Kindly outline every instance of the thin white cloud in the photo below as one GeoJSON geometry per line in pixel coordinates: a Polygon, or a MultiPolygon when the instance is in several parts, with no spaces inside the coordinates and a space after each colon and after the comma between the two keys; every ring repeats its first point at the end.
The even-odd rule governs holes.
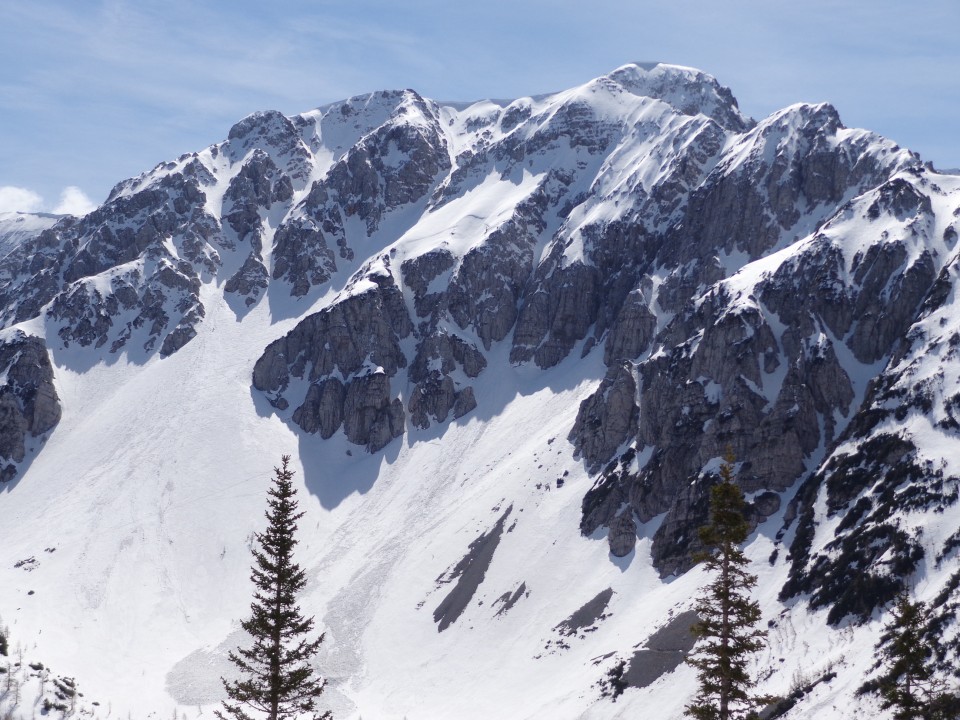
{"type": "Polygon", "coordinates": [[[59,202],[54,208],[52,212],[55,214],[68,214],[76,216],[82,216],[87,214],[97,207],[95,203],[78,187],[74,186],[68,186],[62,191],[59,202]]]}
{"type": "Polygon", "coordinates": [[[12,186],[0,186],[0,212],[19,212],[30,213],[49,212],[60,215],[68,214],[80,217],[94,210],[97,206],[78,186],[67,186],[60,194],[59,202],[51,209],[40,194],[27,188],[12,186]]]}
{"type": "Polygon", "coordinates": [[[38,212],[42,210],[43,204],[43,198],[38,194],[26,188],[11,186],[0,186],[0,212],[38,212]]]}

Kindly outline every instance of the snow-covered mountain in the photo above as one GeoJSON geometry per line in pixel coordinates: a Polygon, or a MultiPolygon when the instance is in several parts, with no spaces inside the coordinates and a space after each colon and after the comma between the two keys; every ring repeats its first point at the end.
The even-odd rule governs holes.
{"type": "Polygon", "coordinates": [[[10,212],[0,212],[0,255],[5,255],[22,242],[51,227],[64,216],[44,213],[10,212]]]}
{"type": "Polygon", "coordinates": [[[755,665],[764,691],[781,696],[808,687],[785,717],[843,718],[876,702],[853,695],[869,671],[886,605],[902,587],[935,604],[949,664],[957,662],[960,447],[960,307],[956,307],[960,176],[937,173],[912,153],[873,133],[846,128],[830,105],[796,104],[757,122],[742,115],[731,92],[706,73],[678,66],[629,64],[571,91],[505,102],[437,103],[408,90],[359,96],[293,117],[262,111],[237,122],[225,141],[118,184],[101,207],[80,219],[66,217],[9,242],[0,262],[0,458],[0,620],[31,661],[78,681],[86,711],[98,716],[210,715],[250,600],[249,548],[273,465],[290,452],[301,484],[301,560],[312,580],[302,605],[328,633],[318,667],[331,679],[327,699],[338,718],[679,718],[694,689],[693,670],[682,664],[692,604],[706,578],[690,561],[719,458],[731,446],[756,530],[747,542],[770,640],[755,665]],[[609,697],[609,674],[624,660],[628,688],[615,702],[609,697]]]}

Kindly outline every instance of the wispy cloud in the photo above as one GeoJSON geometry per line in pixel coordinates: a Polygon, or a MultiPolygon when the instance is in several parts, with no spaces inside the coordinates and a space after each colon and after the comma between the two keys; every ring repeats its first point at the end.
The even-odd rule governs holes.
{"type": "Polygon", "coordinates": [[[96,204],[77,186],[67,186],[60,194],[59,200],[52,208],[40,194],[27,188],[12,186],[0,186],[0,212],[22,212],[27,213],[50,212],[54,214],[68,214],[80,217],[87,214],[96,208],[96,204]]]}
{"type": "Polygon", "coordinates": [[[68,214],[78,216],[82,216],[87,214],[96,208],[96,204],[78,187],[74,186],[68,186],[62,191],[59,202],[51,211],[55,214],[68,214]]]}
{"type": "Polygon", "coordinates": [[[43,206],[43,198],[38,194],[28,189],[14,186],[0,186],[0,212],[38,212],[42,210],[43,206]]]}

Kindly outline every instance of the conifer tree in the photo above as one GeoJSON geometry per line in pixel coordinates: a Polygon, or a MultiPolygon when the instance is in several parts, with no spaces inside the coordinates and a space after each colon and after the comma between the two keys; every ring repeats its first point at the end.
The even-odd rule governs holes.
{"type": "MultiPolygon", "coordinates": [[[[264,714],[267,720],[290,720],[304,713],[314,713],[317,699],[324,690],[325,681],[315,676],[310,663],[323,640],[323,633],[313,640],[307,639],[314,626],[313,618],[304,618],[296,601],[297,595],[306,585],[306,574],[293,559],[293,550],[296,545],[297,521],[305,514],[297,511],[296,491],[292,484],[293,471],[289,469],[290,456],[284,455],[280,468],[274,468],[273,484],[268,491],[267,530],[256,534],[251,575],[255,588],[250,617],[240,623],[252,640],[252,646],[238,647],[228,658],[240,671],[240,680],[222,680],[228,699],[223,701],[223,711],[214,713],[222,720],[227,720],[224,713],[235,720],[255,720],[250,710],[264,714]]],[[[327,712],[315,717],[329,719],[333,714],[327,712]]]]}
{"type": "Polygon", "coordinates": [[[698,720],[734,720],[750,716],[754,708],[770,702],[772,698],[753,696],[754,683],[746,669],[750,656],[762,647],[766,632],[755,628],[761,616],[759,604],[750,599],[750,592],[756,585],[757,577],[746,570],[749,562],[739,547],[748,537],[749,527],[744,515],[745,500],[742,492],[735,482],[732,452],[728,450],[720,469],[720,482],[711,489],[710,523],[700,529],[700,538],[706,548],[699,558],[714,578],[695,606],[699,619],[691,630],[700,640],[687,661],[697,669],[699,688],[695,701],[686,707],[686,713],[698,720]]]}
{"type": "Polygon", "coordinates": [[[877,678],[866,683],[859,689],[859,693],[876,692],[882,697],[882,709],[894,708],[893,720],[935,720],[941,718],[945,720],[960,717],[960,702],[956,696],[945,691],[934,675],[934,657],[938,638],[931,637],[927,631],[930,615],[929,607],[921,601],[912,601],[904,590],[897,597],[888,623],[876,646],[878,657],[875,668],[885,667],[885,671],[877,678]]]}
{"type": "Polygon", "coordinates": [[[933,648],[924,641],[924,627],[928,618],[927,606],[920,601],[912,602],[906,592],[900,592],[891,613],[891,619],[877,645],[877,650],[886,665],[886,672],[877,680],[877,688],[883,700],[882,705],[884,709],[894,707],[894,720],[905,720],[922,717],[923,697],[933,675],[932,660],[933,648]]]}

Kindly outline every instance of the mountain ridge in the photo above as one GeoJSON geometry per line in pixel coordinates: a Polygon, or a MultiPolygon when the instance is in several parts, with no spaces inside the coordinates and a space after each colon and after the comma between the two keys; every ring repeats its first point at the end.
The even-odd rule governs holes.
{"type": "MultiPolygon", "coordinates": [[[[0,431],[6,478],[0,501],[17,521],[4,554],[0,614],[14,613],[28,640],[74,668],[84,652],[42,639],[43,605],[25,606],[28,583],[47,576],[42,588],[91,647],[151,666],[146,696],[158,705],[206,705],[216,700],[218,669],[244,605],[244,540],[257,518],[257,492],[234,498],[224,476],[246,478],[290,443],[319,521],[303,543],[316,581],[305,600],[331,632],[332,707],[341,715],[477,717],[510,706],[521,717],[607,717],[651,702],[669,716],[692,677],[684,666],[610,705],[596,688],[607,669],[688,606],[701,577],[690,561],[716,464],[726,446],[733,448],[755,531],[747,550],[762,574],[761,600],[775,637],[758,666],[775,692],[813,667],[782,627],[805,626],[823,657],[848,669],[786,715],[803,718],[821,700],[851,703],[876,635],[878,610],[920,573],[931,598],[955,585],[957,480],[951,334],[960,180],[925,167],[919,157],[868,131],[846,129],[830,104],[795,104],[757,122],[741,115],[731,92],[706,73],[679,66],[630,64],[568,91],[508,101],[443,106],[410,90],[368,93],[291,117],[272,111],[253,113],[232,126],[226,140],[117,184],[102,207],[29,236],[0,261],[7,423],[0,431]],[[59,520],[60,550],[27,574],[15,562],[39,555],[31,526],[46,506],[59,520]],[[482,570],[463,572],[455,602],[440,597],[477,540],[496,536],[482,570]],[[49,373],[17,380],[23,342],[50,353],[49,373]],[[587,633],[562,641],[556,629],[584,606],[603,606],[587,633]],[[418,668],[383,677],[403,657],[378,636],[417,644],[418,668]],[[456,674],[477,666],[490,673],[490,683],[460,701],[456,674]],[[176,628],[171,645],[139,656],[165,623],[176,628]],[[118,640],[91,627],[90,616],[107,625],[128,617],[118,640]],[[106,509],[129,520],[130,537],[98,517],[106,509]],[[504,645],[502,656],[475,638],[477,626],[504,645]],[[75,467],[86,488],[58,478],[64,464],[75,467]],[[125,609],[126,574],[143,585],[125,609]],[[71,508],[101,534],[71,527],[71,508]],[[573,592],[556,576],[563,568],[577,579],[573,592]],[[128,548],[158,570],[154,576],[128,554],[128,548]],[[496,616],[483,613],[506,594],[496,616]]],[[[131,676],[103,667],[87,669],[99,693],[131,676]]],[[[955,606],[940,602],[948,648],[957,653],[955,606]]]]}

